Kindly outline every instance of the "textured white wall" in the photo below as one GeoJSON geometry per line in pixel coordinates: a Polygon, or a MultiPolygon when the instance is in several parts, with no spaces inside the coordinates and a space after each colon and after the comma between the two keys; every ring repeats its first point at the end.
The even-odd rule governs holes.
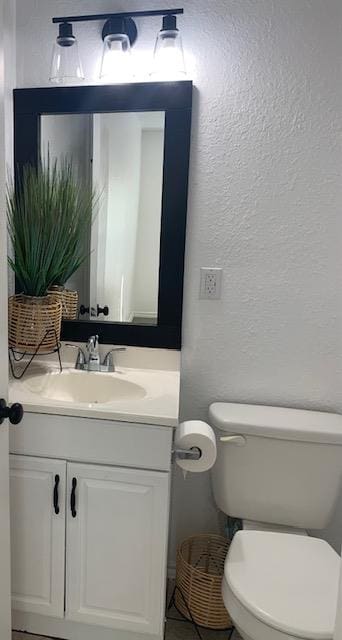
{"type": "MultiPolygon", "coordinates": [[[[342,164],[341,129],[342,109],[341,34],[341,0],[184,0],[185,15],[180,21],[187,50],[187,60],[195,84],[186,259],[181,411],[183,417],[205,417],[209,402],[220,399],[342,411],[341,288],[342,256],[341,246],[342,164]],[[200,265],[224,267],[222,300],[215,302],[198,300],[200,265]]],[[[122,3],[112,0],[18,0],[18,86],[47,84],[49,49],[56,30],[48,23],[52,14],[122,9],[122,3]]],[[[176,539],[191,532],[216,528],[216,513],[211,499],[209,476],[183,478],[177,471],[174,482],[171,548],[173,552],[176,539]]],[[[94,24],[77,26],[87,79],[93,82],[100,55],[99,25],[94,24]]],[[[142,66],[148,58],[158,20],[147,20],[141,23],[141,36],[135,51],[142,66]]],[[[342,535],[342,503],[327,537],[336,542],[342,535]]],[[[142,9],[141,0],[129,0],[131,9],[142,9]]],[[[145,6],[159,7],[159,0],[150,0],[145,6]]]]}

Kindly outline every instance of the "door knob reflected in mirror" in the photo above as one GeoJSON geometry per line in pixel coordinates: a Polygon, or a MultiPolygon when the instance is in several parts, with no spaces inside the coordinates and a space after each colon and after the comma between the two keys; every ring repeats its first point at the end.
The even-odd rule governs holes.
{"type": "Polygon", "coordinates": [[[109,308],[106,304],[104,307],[100,307],[97,303],[97,316],[99,316],[101,314],[105,315],[103,316],[108,316],[109,314],[109,308]]]}
{"type": "Polygon", "coordinates": [[[8,418],[11,424],[18,424],[21,422],[24,413],[22,405],[19,403],[15,403],[10,406],[9,407],[4,399],[0,399],[0,424],[3,424],[4,419],[8,418]]]}
{"type": "Polygon", "coordinates": [[[90,314],[89,313],[89,307],[84,307],[86,306],[82,305],[80,307],[80,315],[90,314]]]}
{"type": "Polygon", "coordinates": [[[82,305],[81,304],[79,313],[82,316],[86,314],[90,314],[91,317],[95,317],[102,313],[105,315],[108,315],[109,311],[108,307],[104,307],[102,308],[97,305],[97,310],[93,307],[86,307],[82,305]]]}

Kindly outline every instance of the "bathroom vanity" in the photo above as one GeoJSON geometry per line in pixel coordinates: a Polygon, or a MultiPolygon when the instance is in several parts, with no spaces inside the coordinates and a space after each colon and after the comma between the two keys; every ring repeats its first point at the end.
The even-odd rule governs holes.
{"type": "Polygon", "coordinates": [[[11,492],[13,629],[74,640],[93,638],[138,640],[147,636],[162,639],[164,626],[171,457],[173,432],[178,420],[179,374],[177,370],[134,369],[122,367],[114,374],[78,372],[67,366],[60,375],[54,365],[39,365],[20,381],[12,381],[9,394],[24,404],[25,414],[22,423],[11,430],[10,488],[11,492]],[[77,375],[81,385],[94,387],[108,376],[114,384],[129,378],[139,380],[142,393],[134,399],[114,397],[112,402],[77,402],[77,398],[66,400],[58,386],[47,384],[50,376],[66,380],[65,384],[71,393],[67,378],[77,375]]]}

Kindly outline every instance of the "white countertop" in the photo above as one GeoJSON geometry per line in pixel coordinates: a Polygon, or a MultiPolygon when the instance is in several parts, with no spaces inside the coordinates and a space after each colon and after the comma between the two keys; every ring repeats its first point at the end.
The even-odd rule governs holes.
{"type": "MultiPolygon", "coordinates": [[[[21,380],[10,379],[9,388],[9,402],[20,402],[26,412],[82,417],[176,427],[178,423],[179,409],[179,388],[180,378],[179,371],[147,368],[132,368],[119,366],[114,374],[90,373],[97,376],[110,375],[122,380],[128,381],[143,387],[146,395],[136,398],[119,398],[102,403],[94,403],[76,402],[72,400],[60,400],[44,397],[44,385],[40,382],[34,392],[34,377],[50,372],[57,376],[59,369],[55,362],[39,362],[31,365],[28,371],[21,380]]],[[[63,371],[75,371],[69,363],[63,366],[63,371]]],[[[85,371],[79,371],[76,375],[83,376],[90,375],[85,371]]]]}

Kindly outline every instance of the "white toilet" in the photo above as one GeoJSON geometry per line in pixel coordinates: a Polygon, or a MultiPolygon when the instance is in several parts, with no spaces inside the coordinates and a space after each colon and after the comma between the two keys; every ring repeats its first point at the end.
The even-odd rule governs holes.
{"type": "Polygon", "coordinates": [[[333,636],[337,606],[340,560],[338,554],[324,541],[307,535],[306,530],[324,528],[331,518],[341,485],[342,475],[342,415],[263,406],[225,403],[213,403],[209,409],[210,422],[217,431],[218,453],[212,476],[215,500],[220,509],[229,516],[243,519],[243,529],[234,536],[225,564],[223,584],[223,599],[238,631],[244,640],[331,640],[333,636]]]}

